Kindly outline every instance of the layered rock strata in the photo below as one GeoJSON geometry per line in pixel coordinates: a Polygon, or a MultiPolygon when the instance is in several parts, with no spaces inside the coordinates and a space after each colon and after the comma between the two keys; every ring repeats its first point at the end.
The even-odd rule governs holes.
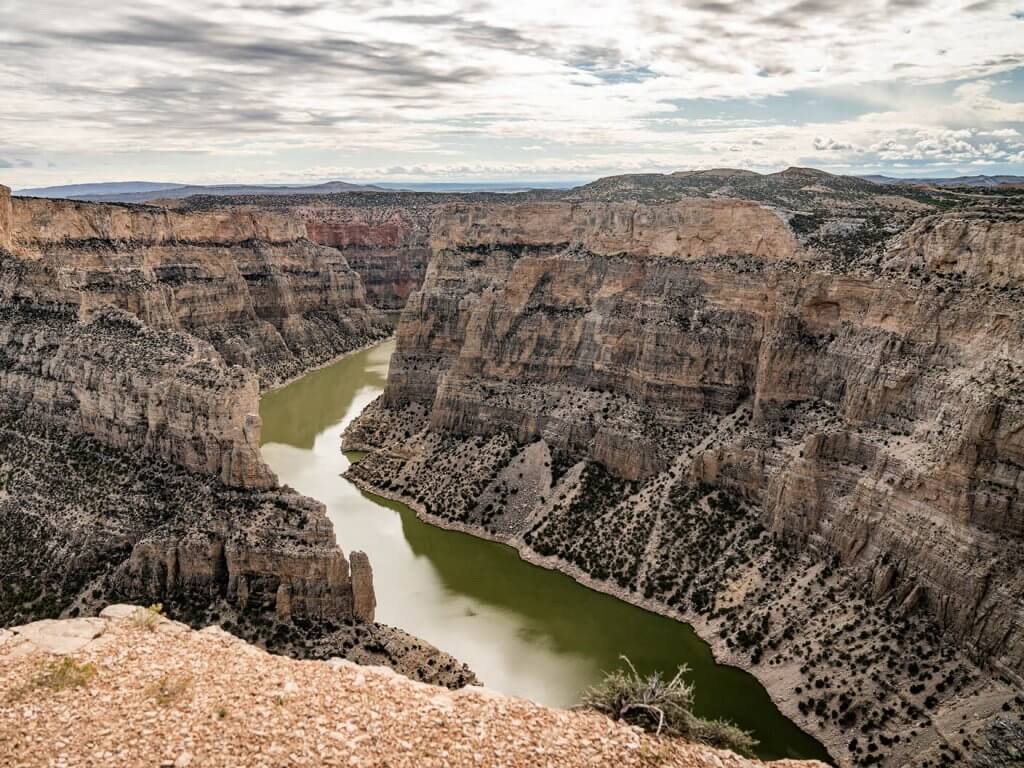
{"type": "Polygon", "coordinates": [[[411,504],[431,520],[508,541],[530,557],[633,601],[696,622],[726,658],[754,667],[787,712],[819,735],[844,764],[893,764],[924,750],[939,764],[953,764],[971,742],[948,732],[955,717],[979,724],[1020,689],[1024,672],[1024,470],[1024,356],[1024,292],[1012,269],[1018,213],[978,208],[898,219],[891,238],[834,254],[798,243],[791,213],[733,201],[694,201],[663,206],[578,204],[450,207],[434,224],[434,251],[422,289],[409,297],[385,393],[346,434],[346,448],[378,449],[350,470],[351,479],[411,504]]]}
{"type": "Polygon", "coordinates": [[[153,328],[180,330],[210,342],[227,362],[239,364],[259,373],[262,387],[272,386],[390,332],[386,320],[366,302],[362,282],[339,251],[311,242],[301,221],[289,215],[240,211],[184,213],[149,207],[24,198],[14,198],[6,237],[12,250],[26,263],[29,274],[22,278],[34,295],[50,301],[78,304],[82,319],[109,304],[133,313],[153,328]]]}
{"type": "Polygon", "coordinates": [[[373,306],[387,310],[401,310],[412,292],[420,287],[430,255],[430,225],[435,208],[431,206],[320,206],[300,206],[296,212],[304,222],[310,239],[318,243],[335,248],[342,252],[352,269],[358,273],[365,287],[367,300],[373,306]]]}
{"type": "Polygon", "coordinates": [[[0,623],[92,612],[111,597],[161,603],[181,618],[221,622],[275,650],[302,656],[340,653],[375,663],[385,663],[426,680],[457,686],[473,679],[470,672],[452,658],[398,630],[373,623],[375,602],[370,564],[363,553],[342,554],[322,504],[282,487],[259,454],[258,370],[275,376],[321,362],[365,336],[334,337],[354,306],[377,334],[379,315],[362,304],[358,280],[335,251],[317,256],[316,247],[300,239],[301,227],[284,218],[186,216],[158,210],[19,199],[0,219],[0,237],[14,250],[0,249],[0,517],[0,623]],[[285,368],[271,366],[266,347],[251,342],[262,323],[272,330],[264,338],[291,341],[285,368]],[[329,273],[331,258],[346,272],[360,301],[346,305],[329,273]],[[233,365],[201,334],[244,347],[251,367],[233,365]],[[245,260],[268,256],[265,282],[253,281],[245,260]],[[176,283],[167,277],[191,257],[197,260],[176,283]],[[311,262],[282,277],[279,270],[308,256],[311,262]],[[251,311],[255,308],[279,321],[282,333],[251,311]],[[241,302],[249,314],[225,307],[227,301],[241,302]],[[236,321],[237,332],[219,333],[236,321]]]}
{"type": "Polygon", "coordinates": [[[331,195],[249,196],[198,196],[184,200],[156,201],[173,209],[194,212],[244,212],[251,214],[287,215],[303,223],[308,238],[315,243],[334,248],[341,252],[350,266],[360,277],[365,288],[367,302],[378,309],[393,311],[401,309],[411,293],[421,285],[430,253],[430,236],[434,217],[441,206],[459,199],[459,195],[423,193],[382,192],[331,195]]]}

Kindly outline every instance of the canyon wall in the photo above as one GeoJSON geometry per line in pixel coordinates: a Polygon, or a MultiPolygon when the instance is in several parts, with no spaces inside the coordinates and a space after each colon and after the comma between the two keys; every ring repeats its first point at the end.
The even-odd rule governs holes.
{"type": "Polygon", "coordinates": [[[9,229],[10,249],[31,266],[32,290],[52,301],[79,303],[81,317],[109,304],[130,311],[152,328],[180,330],[210,342],[225,359],[259,373],[261,386],[273,386],[338,355],[388,334],[386,319],[366,303],[362,282],[337,250],[311,243],[301,221],[283,213],[232,211],[184,213],[157,208],[15,197],[9,229]]]}
{"type": "Polygon", "coordinates": [[[371,306],[388,311],[401,310],[410,294],[421,284],[430,255],[430,240],[433,221],[440,206],[464,196],[449,194],[395,192],[369,192],[329,195],[251,196],[198,196],[182,200],[160,200],[156,202],[173,210],[221,214],[235,212],[254,214],[286,215],[303,224],[306,235],[311,241],[340,251],[349,265],[360,277],[365,288],[367,301],[371,306]]]}
{"type": "Polygon", "coordinates": [[[10,189],[0,184],[0,249],[10,250],[11,246],[11,223],[13,212],[11,193],[10,189]]]}
{"type": "Polygon", "coordinates": [[[358,273],[365,287],[367,300],[372,306],[387,310],[400,310],[412,292],[420,286],[430,254],[430,230],[434,209],[426,206],[398,205],[368,206],[299,206],[295,211],[305,224],[310,240],[340,250],[353,270],[358,273]]]}
{"type": "MultiPolygon", "coordinates": [[[[506,207],[455,206],[435,225],[434,254],[423,290],[412,297],[403,316],[384,401],[393,406],[415,401],[429,407],[431,427],[461,435],[510,431],[521,444],[540,437],[552,445],[597,461],[617,476],[639,481],[668,468],[683,452],[692,451],[695,477],[731,488],[763,505],[769,525],[790,537],[823,541],[849,561],[875,568],[888,557],[891,582],[900,581],[983,653],[1002,655],[1013,668],[1024,673],[1024,613],[1013,597],[1024,584],[1006,545],[1024,538],[1024,316],[1015,297],[987,291],[974,279],[987,276],[1001,236],[1020,246],[1001,220],[982,235],[983,218],[972,220],[975,240],[996,243],[957,256],[965,283],[908,285],[897,279],[819,273],[804,261],[783,221],[754,203],[695,201],[668,206],[543,204],[506,207]],[[746,402],[750,404],[752,430],[780,432],[773,445],[754,447],[744,429],[710,439],[705,416],[727,417],[746,402]],[[793,414],[802,403],[819,403],[833,412],[828,425],[793,414]]],[[[889,264],[942,264],[953,215],[928,220],[904,234],[888,253],[889,264]]]]}
{"type": "Polygon", "coordinates": [[[0,513],[5,533],[0,539],[0,624],[58,615],[90,614],[112,598],[161,603],[175,615],[199,623],[218,623],[278,651],[299,656],[341,654],[369,663],[390,665],[418,678],[456,686],[474,679],[456,660],[396,629],[373,623],[375,604],[371,566],[363,553],[342,554],[323,504],[282,487],[260,456],[259,387],[273,384],[389,332],[382,315],[366,305],[360,280],[337,251],[308,241],[302,223],[289,216],[240,213],[184,214],[154,208],[10,198],[0,194],[0,513]]]}
{"type": "MultiPolygon", "coordinates": [[[[923,215],[882,244],[838,262],[830,254],[799,245],[780,215],[749,202],[697,200],[662,206],[607,204],[451,207],[434,222],[434,252],[421,290],[412,295],[403,313],[385,394],[346,433],[346,448],[378,449],[348,472],[356,482],[412,504],[430,519],[510,542],[525,553],[633,601],[709,624],[725,652],[748,664],[791,670],[782,700],[812,689],[837,708],[814,717],[815,697],[787,709],[855,764],[864,745],[845,747],[850,726],[877,729],[872,700],[888,701],[908,726],[937,700],[950,709],[951,681],[932,692],[900,673],[916,654],[951,654],[941,637],[956,639],[981,664],[1021,686],[1024,670],[1024,571],[1024,297],[1014,276],[1019,220],[1000,211],[923,215]],[[907,636],[884,647],[874,644],[864,670],[852,663],[864,641],[852,628],[868,624],[907,636]],[[814,642],[850,655],[829,665],[826,685],[814,684],[823,659],[814,642]]],[[[985,675],[954,652],[927,674],[957,679],[957,691],[985,675]]]]}

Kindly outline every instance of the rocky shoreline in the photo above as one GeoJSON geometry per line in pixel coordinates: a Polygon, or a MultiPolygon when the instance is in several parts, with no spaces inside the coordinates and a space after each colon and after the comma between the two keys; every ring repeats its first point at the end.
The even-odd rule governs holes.
{"type": "MultiPolygon", "coordinates": [[[[579,567],[557,556],[539,554],[516,534],[504,533],[429,513],[417,498],[376,484],[358,469],[359,463],[354,463],[344,477],[362,490],[406,505],[424,522],[444,529],[463,533],[512,547],[523,560],[536,566],[560,572],[586,587],[671,619],[687,623],[710,648],[717,663],[731,665],[747,671],[759,680],[783,714],[820,741],[840,765],[854,765],[849,756],[850,730],[816,716],[801,707],[801,691],[814,687],[796,663],[776,667],[753,662],[750,655],[730,646],[720,631],[726,622],[711,619],[705,614],[687,613],[606,580],[597,579],[579,567]]],[[[950,745],[957,742],[956,730],[961,728],[961,717],[971,716],[971,732],[976,735],[985,732],[990,721],[1006,712],[1005,706],[1017,707],[1018,692],[1014,687],[975,670],[973,679],[957,690],[956,701],[946,701],[939,710],[931,713],[931,724],[922,723],[913,741],[902,754],[919,756],[921,760],[932,759],[940,764],[950,745]]],[[[841,585],[852,594],[860,594],[861,589],[854,575],[837,573],[829,577],[832,584],[841,585]]],[[[342,449],[346,452],[366,452],[368,456],[380,454],[370,445],[354,441],[344,441],[342,449]]],[[[809,578],[824,570],[821,563],[807,556],[801,564],[809,578]]],[[[790,640],[800,642],[807,638],[799,632],[790,640]]],[[[816,642],[813,648],[820,650],[822,645],[816,642]]]]}
{"type": "MultiPolygon", "coordinates": [[[[813,720],[801,713],[791,695],[794,684],[800,678],[792,676],[781,679],[777,676],[767,674],[764,668],[750,663],[749,657],[733,653],[715,632],[715,625],[703,616],[685,614],[662,603],[644,598],[636,593],[605,581],[596,579],[578,567],[555,556],[542,556],[532,549],[518,535],[502,534],[428,513],[416,499],[404,494],[382,488],[353,473],[346,473],[344,477],[362,490],[405,505],[414,511],[417,517],[424,522],[443,529],[462,533],[511,547],[522,560],[535,566],[560,572],[579,584],[643,609],[689,625],[710,648],[717,663],[735,666],[752,674],[765,687],[780,710],[803,729],[819,738],[831,754],[838,754],[845,743],[843,736],[838,730],[822,733],[816,728],[813,720]]],[[[371,451],[369,447],[345,446],[344,451],[371,451]]]]}

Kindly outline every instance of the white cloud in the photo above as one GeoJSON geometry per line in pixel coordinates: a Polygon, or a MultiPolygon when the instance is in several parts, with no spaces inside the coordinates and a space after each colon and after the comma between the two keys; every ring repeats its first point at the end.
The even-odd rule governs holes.
{"type": "Polygon", "coordinates": [[[830,137],[826,138],[820,137],[815,137],[812,143],[814,149],[818,151],[848,151],[856,149],[852,143],[837,141],[830,137]]]}
{"type": "Polygon", "coordinates": [[[0,169],[0,180],[25,183],[89,179],[130,172],[195,181],[286,176],[316,168],[351,168],[357,177],[394,164],[409,168],[537,168],[527,158],[543,150],[549,173],[575,173],[579,167],[628,170],[624,157],[648,159],[654,168],[744,161],[765,168],[812,158],[838,163],[855,151],[880,162],[1002,160],[1024,119],[1024,100],[1007,96],[998,75],[1024,65],[1024,49],[1010,2],[965,3],[870,0],[855,4],[817,0],[767,0],[760,4],[631,0],[497,3],[420,0],[326,2],[319,0],[136,0],[130,6],[60,0],[7,0],[0,37],[1,157],[34,166],[0,169]],[[742,117],[680,116],[678,102],[695,98],[751,107],[742,117]],[[818,113],[792,120],[784,105],[769,107],[765,98],[817,89],[818,113]],[[829,119],[831,101],[854,100],[870,113],[829,119]],[[972,81],[936,93],[936,84],[966,78],[972,81]]]}

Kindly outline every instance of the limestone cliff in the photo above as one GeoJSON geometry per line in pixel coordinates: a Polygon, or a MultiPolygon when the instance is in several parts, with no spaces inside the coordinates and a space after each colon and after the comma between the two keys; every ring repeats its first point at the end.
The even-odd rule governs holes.
{"type": "Polygon", "coordinates": [[[799,246],[783,217],[751,203],[698,200],[653,207],[627,203],[449,208],[434,224],[434,252],[421,290],[412,295],[403,314],[385,395],[345,435],[347,448],[380,448],[348,472],[355,481],[412,504],[430,519],[510,542],[527,555],[628,599],[695,621],[713,635],[724,658],[755,666],[785,710],[819,735],[846,764],[871,764],[866,747],[847,735],[853,728],[886,737],[869,752],[894,765],[917,750],[947,750],[942,723],[972,689],[997,702],[1008,695],[991,670],[1020,688],[1024,671],[1024,451],[1024,295],[1005,279],[1020,243],[1005,213],[981,208],[913,220],[902,203],[889,241],[867,238],[837,259],[823,234],[835,220],[816,213],[816,238],[799,246]],[[890,739],[923,719],[928,726],[897,747],[890,739]],[[871,632],[892,633],[894,643],[864,643],[871,632]],[[969,649],[976,665],[955,651],[954,640],[969,649]]]}
{"type": "MultiPolygon", "coordinates": [[[[57,584],[66,577],[79,587],[102,573],[111,575],[113,589],[155,601],[199,596],[203,601],[222,596],[243,611],[251,604],[272,608],[285,617],[345,618],[355,615],[356,599],[347,561],[339,550],[322,505],[292,493],[276,491],[277,480],[259,455],[258,387],[254,373],[225,365],[210,345],[179,333],[153,330],[130,314],[108,307],[82,323],[70,307],[32,302],[22,295],[0,310],[0,422],[5,426],[3,505],[11,562],[25,561],[26,572],[4,571],[3,590],[18,593],[34,580],[36,595],[65,608],[79,593],[57,584]],[[52,536],[23,535],[15,521],[52,536]],[[107,467],[100,445],[114,450],[107,467]],[[57,587],[48,594],[49,573],[54,573],[57,587]],[[195,472],[195,480],[171,466],[195,472]],[[207,491],[206,475],[218,479],[207,491]],[[194,488],[180,498],[181,484],[194,488]],[[150,463],[164,469],[148,473],[150,463]]],[[[363,598],[363,620],[372,620],[372,599],[363,598]]]]}
{"type": "MultiPolygon", "coordinates": [[[[26,198],[14,198],[9,231],[10,250],[25,262],[24,288],[55,302],[78,304],[83,320],[99,307],[113,305],[137,315],[152,328],[181,330],[211,343],[229,363],[237,363],[259,373],[262,387],[275,385],[343,353],[387,334],[388,324],[366,301],[361,281],[340,252],[311,242],[301,221],[289,215],[240,211],[183,213],[158,208],[26,198]]],[[[20,286],[7,284],[3,290],[8,298],[18,293],[20,286]]]]}
{"type": "Polygon", "coordinates": [[[337,249],[360,277],[365,288],[367,303],[382,310],[401,310],[410,294],[421,284],[430,252],[431,229],[434,217],[441,206],[459,199],[459,195],[425,193],[381,192],[325,195],[251,196],[197,196],[185,200],[155,201],[176,210],[222,214],[235,211],[256,214],[287,215],[303,223],[307,237],[313,242],[337,249]]]}
{"type": "Polygon", "coordinates": [[[340,250],[353,270],[358,273],[365,287],[368,302],[381,309],[400,310],[412,292],[420,286],[430,253],[430,224],[434,209],[430,206],[402,205],[378,206],[303,205],[297,207],[296,213],[304,221],[310,240],[340,250]]]}
{"type": "Polygon", "coordinates": [[[957,211],[923,218],[901,236],[892,254],[895,261],[919,272],[930,273],[1000,286],[1019,286],[1024,279],[1024,215],[1018,210],[981,213],[966,211],[957,211]]]}

